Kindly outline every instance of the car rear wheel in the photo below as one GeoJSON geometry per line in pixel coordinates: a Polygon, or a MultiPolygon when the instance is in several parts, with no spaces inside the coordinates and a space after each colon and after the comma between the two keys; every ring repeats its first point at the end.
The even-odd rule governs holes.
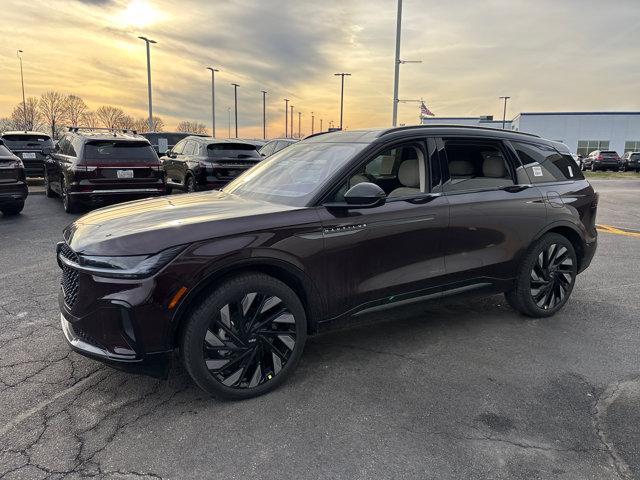
{"type": "Polygon", "coordinates": [[[572,243],[565,237],[558,234],[546,234],[532,246],[521,264],[513,289],[505,294],[510,305],[522,314],[532,317],[547,317],[552,315],[562,308],[568,300],[573,290],[577,273],[577,259],[572,243]]]}
{"type": "Polygon", "coordinates": [[[75,213],[77,210],[77,204],[69,193],[65,182],[63,178],[61,181],[62,200],[65,213],[75,213]]]}
{"type": "Polygon", "coordinates": [[[592,164],[590,169],[593,173],[594,172],[597,170],[594,164],[592,164]]]}
{"type": "Polygon", "coordinates": [[[15,215],[20,214],[24,207],[24,200],[21,200],[11,204],[4,205],[0,207],[0,211],[5,215],[9,216],[11,215],[15,215]]]}
{"type": "Polygon", "coordinates": [[[55,197],[55,192],[52,190],[48,173],[45,168],[44,177],[44,184],[45,194],[47,198],[51,198],[55,197]]]}
{"type": "Polygon", "coordinates": [[[290,376],[300,359],[306,339],[306,317],[302,303],[293,290],[275,278],[259,273],[252,273],[235,277],[227,281],[207,297],[202,302],[190,315],[184,328],[181,343],[181,356],[188,372],[199,387],[217,398],[232,399],[243,399],[263,394],[276,388],[290,376]]]}

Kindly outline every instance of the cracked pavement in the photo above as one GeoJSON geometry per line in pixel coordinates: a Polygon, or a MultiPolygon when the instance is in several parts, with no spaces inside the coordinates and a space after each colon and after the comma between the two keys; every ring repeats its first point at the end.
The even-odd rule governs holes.
{"type": "MultiPolygon", "coordinates": [[[[640,330],[636,321],[640,315],[640,239],[601,233],[599,251],[590,268],[578,278],[571,302],[552,319],[530,320],[512,312],[501,296],[450,301],[405,309],[392,317],[374,316],[361,325],[311,338],[296,374],[282,388],[266,396],[242,402],[217,402],[196,388],[177,361],[167,381],[121,373],[69,351],[59,328],[57,301],[59,274],[53,252],[63,226],[72,220],[56,200],[32,194],[21,217],[0,219],[0,260],[0,479],[180,479],[184,478],[445,479],[640,479],[640,330]]],[[[600,194],[599,222],[639,230],[640,181],[593,181],[600,194]]]]}

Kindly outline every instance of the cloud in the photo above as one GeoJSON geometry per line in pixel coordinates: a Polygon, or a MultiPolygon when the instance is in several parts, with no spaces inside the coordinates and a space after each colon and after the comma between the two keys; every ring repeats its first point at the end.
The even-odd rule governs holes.
{"type": "MultiPolygon", "coordinates": [[[[339,81],[332,74],[339,70],[353,73],[346,81],[345,121],[352,128],[390,123],[395,31],[395,0],[334,0],[314,1],[256,0],[212,1],[200,0],[144,0],[154,9],[156,22],[142,27],[146,18],[127,18],[127,7],[132,0],[8,0],[0,42],[7,47],[0,55],[3,68],[0,72],[0,116],[8,114],[20,96],[15,48],[25,49],[25,78],[28,96],[54,89],[82,95],[93,108],[109,102],[142,117],[146,110],[146,61],[144,43],[136,38],[142,33],[158,41],[151,49],[154,110],[170,124],[186,119],[210,123],[210,72],[204,68],[210,64],[222,70],[216,76],[218,126],[226,126],[226,109],[234,104],[231,82],[239,83],[239,119],[243,135],[260,135],[262,114],[260,90],[268,90],[269,131],[275,136],[284,132],[284,97],[290,98],[308,127],[312,110],[318,119],[338,121],[339,81]]],[[[404,0],[402,57],[423,62],[401,66],[401,98],[425,98],[433,111],[442,116],[500,113],[499,95],[511,95],[510,108],[513,112],[543,110],[640,109],[637,87],[640,74],[631,59],[636,57],[635,39],[640,28],[640,10],[634,0],[620,0],[603,8],[598,0],[537,1],[505,0],[439,2],[432,0],[404,0]]],[[[404,104],[399,108],[402,123],[417,120],[416,105],[404,104]]]]}

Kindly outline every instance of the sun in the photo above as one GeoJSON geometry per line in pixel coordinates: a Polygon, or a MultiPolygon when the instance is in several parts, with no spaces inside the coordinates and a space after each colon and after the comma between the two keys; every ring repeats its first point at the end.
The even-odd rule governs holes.
{"type": "Polygon", "coordinates": [[[144,27],[157,23],[162,18],[162,14],[149,1],[143,0],[131,0],[119,16],[120,24],[125,26],[144,27]]]}

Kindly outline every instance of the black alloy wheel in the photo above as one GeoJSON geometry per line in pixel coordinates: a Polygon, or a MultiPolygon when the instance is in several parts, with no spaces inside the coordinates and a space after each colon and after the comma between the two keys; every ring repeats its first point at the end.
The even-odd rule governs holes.
{"type": "Polygon", "coordinates": [[[194,311],[185,328],[182,343],[182,353],[186,368],[199,386],[216,397],[239,399],[259,395],[275,388],[285,380],[299,361],[306,338],[306,320],[304,310],[296,294],[283,283],[271,277],[257,273],[240,276],[227,282],[209,297],[194,311]]]}
{"type": "Polygon", "coordinates": [[[577,258],[572,244],[567,238],[559,234],[551,233],[544,236],[530,248],[522,263],[513,289],[505,294],[510,306],[529,317],[546,317],[552,315],[564,306],[572,292],[577,274],[577,258]]]}
{"type": "Polygon", "coordinates": [[[69,193],[64,180],[62,177],[61,182],[61,187],[63,207],[66,213],[75,213],[77,209],[76,204],[69,193]]]}
{"type": "Polygon", "coordinates": [[[45,167],[44,178],[44,184],[45,194],[47,198],[51,198],[55,197],[55,193],[51,188],[49,176],[47,171],[45,167]]]}

